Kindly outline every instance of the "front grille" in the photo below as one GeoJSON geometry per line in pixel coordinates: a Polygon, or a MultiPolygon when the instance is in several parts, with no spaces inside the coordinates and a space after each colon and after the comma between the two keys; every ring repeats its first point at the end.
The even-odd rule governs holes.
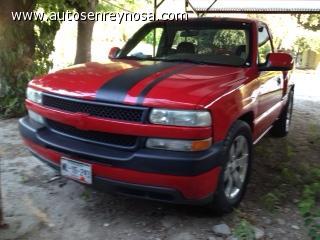
{"type": "Polygon", "coordinates": [[[43,97],[43,105],[53,108],[70,112],[79,112],[88,114],[94,116],[113,119],[128,121],[139,122],[143,122],[143,117],[144,109],[140,108],[125,106],[117,106],[94,102],[76,99],[71,99],[62,97],[58,97],[45,94],[43,97]]]}
{"type": "Polygon", "coordinates": [[[47,119],[46,122],[49,128],[54,131],[72,138],[90,142],[92,142],[104,145],[123,147],[127,148],[131,148],[135,147],[137,143],[138,137],[134,136],[115,134],[93,131],[89,131],[81,130],[71,126],[47,119]]]}

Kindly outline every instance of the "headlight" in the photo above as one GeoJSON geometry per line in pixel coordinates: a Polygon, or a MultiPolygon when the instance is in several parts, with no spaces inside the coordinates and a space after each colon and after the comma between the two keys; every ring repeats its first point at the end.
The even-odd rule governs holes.
{"type": "Polygon", "coordinates": [[[29,118],[36,122],[41,123],[39,124],[44,124],[44,118],[40,115],[34,112],[35,111],[28,110],[28,112],[29,118]]]}
{"type": "Polygon", "coordinates": [[[202,140],[183,140],[167,139],[153,138],[149,138],[146,143],[146,147],[148,148],[159,149],[177,151],[202,151],[208,149],[211,145],[212,143],[212,139],[210,138],[202,140]]]}
{"type": "Polygon", "coordinates": [[[28,87],[27,90],[26,95],[27,99],[33,102],[40,104],[42,104],[42,92],[36,90],[32,88],[28,87]]]}
{"type": "Polygon", "coordinates": [[[179,110],[157,109],[153,109],[151,112],[149,119],[151,123],[156,124],[170,125],[181,126],[200,127],[204,127],[211,126],[211,116],[209,112],[207,111],[195,111],[179,110]]]}

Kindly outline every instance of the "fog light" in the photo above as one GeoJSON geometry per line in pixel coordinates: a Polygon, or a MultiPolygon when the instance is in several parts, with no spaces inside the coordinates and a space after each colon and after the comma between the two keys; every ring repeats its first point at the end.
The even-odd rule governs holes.
{"type": "Polygon", "coordinates": [[[28,112],[29,118],[38,123],[43,124],[44,124],[44,118],[40,115],[34,112],[35,111],[28,110],[28,112]]]}

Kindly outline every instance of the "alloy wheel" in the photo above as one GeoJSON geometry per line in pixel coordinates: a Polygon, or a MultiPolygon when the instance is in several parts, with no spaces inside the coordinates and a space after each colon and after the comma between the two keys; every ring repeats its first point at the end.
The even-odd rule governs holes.
{"type": "Polygon", "coordinates": [[[226,197],[230,200],[235,199],[241,191],[245,181],[247,173],[249,160],[249,146],[247,138],[242,135],[238,135],[233,141],[229,150],[229,160],[226,167],[224,171],[224,189],[226,197]]]}

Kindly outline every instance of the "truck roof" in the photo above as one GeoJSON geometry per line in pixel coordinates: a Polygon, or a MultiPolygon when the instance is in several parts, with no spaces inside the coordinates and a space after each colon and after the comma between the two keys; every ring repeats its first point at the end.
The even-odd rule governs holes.
{"type": "MultiPolygon", "coordinates": [[[[188,18],[188,20],[179,20],[176,22],[205,22],[216,21],[233,22],[238,22],[253,23],[260,24],[264,22],[255,19],[241,18],[222,17],[202,17],[200,18],[188,18]]],[[[166,20],[161,20],[158,22],[166,22],[166,20]]]]}

